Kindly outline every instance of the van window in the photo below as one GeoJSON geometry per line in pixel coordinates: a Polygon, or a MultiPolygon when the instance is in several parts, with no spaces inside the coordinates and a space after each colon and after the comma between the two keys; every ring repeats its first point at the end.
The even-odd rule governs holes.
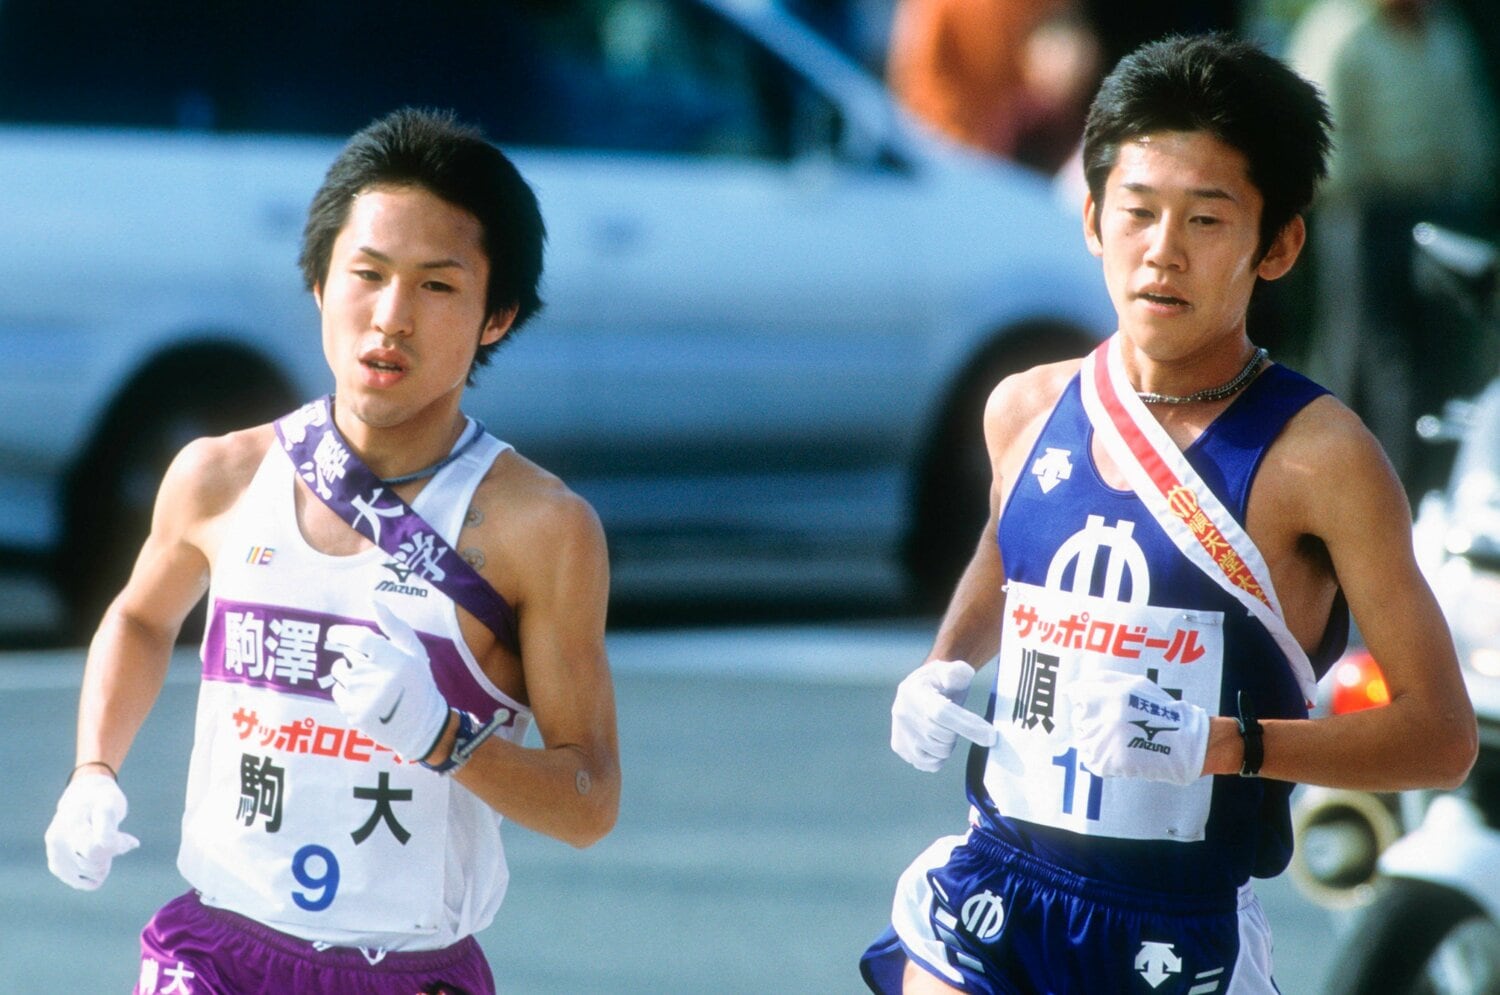
{"type": "Polygon", "coordinates": [[[0,121],[221,132],[347,135],[390,109],[405,105],[446,107],[481,125],[496,143],[692,154],[718,154],[785,159],[794,153],[793,107],[806,104],[805,88],[790,70],[732,24],[698,3],[672,0],[358,0],[0,0],[0,121]]]}

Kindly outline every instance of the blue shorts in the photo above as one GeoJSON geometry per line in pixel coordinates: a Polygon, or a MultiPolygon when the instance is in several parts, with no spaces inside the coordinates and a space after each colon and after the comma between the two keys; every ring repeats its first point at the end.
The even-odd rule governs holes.
{"type": "Polygon", "coordinates": [[[371,956],[355,948],[333,947],[320,950],[310,943],[230,912],[204,906],[193,891],[166,904],[143,929],[141,970],[133,995],[290,995],[294,993],[338,993],[342,995],[495,995],[493,978],[479,944],[470,936],[444,949],[415,952],[392,952],[371,956]]]}
{"type": "Polygon", "coordinates": [[[1087,879],[1023,853],[975,828],[968,835],[940,838],[902,874],[893,906],[892,927],[870,947],[860,962],[865,981],[877,994],[898,995],[908,959],[956,989],[971,993],[1151,993],[1155,995],[1265,995],[1278,991],[1271,978],[1271,937],[1260,905],[1248,885],[1222,894],[1189,896],[1142,891],[1087,879]]]}

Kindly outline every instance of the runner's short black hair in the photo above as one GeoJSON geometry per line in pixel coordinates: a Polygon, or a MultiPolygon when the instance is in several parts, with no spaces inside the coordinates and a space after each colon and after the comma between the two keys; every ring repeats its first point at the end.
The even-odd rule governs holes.
{"type": "Polygon", "coordinates": [[[1242,153],[1249,162],[1249,178],[1263,196],[1259,254],[1264,256],[1279,231],[1310,206],[1319,181],[1326,175],[1331,125],[1328,109],[1316,86],[1255,45],[1223,32],[1193,36],[1174,35],[1144,45],[1122,59],[1104,80],[1089,110],[1084,133],[1083,162],[1085,177],[1094,202],[1096,226],[1108,178],[1122,145],[1147,134],[1166,131],[1204,131],[1242,153]]]}
{"type": "MultiPolygon", "coordinates": [[[[511,335],[542,307],[539,289],[546,230],[535,193],[507,156],[486,140],[481,130],[461,122],[451,111],[403,108],[378,119],[351,137],[329,169],[309,208],[299,261],[308,290],[320,288],[326,280],[334,242],[347,222],[354,197],[372,187],[419,187],[476,217],[480,225],[482,244],[490,265],[485,309],[487,318],[513,306],[516,310],[511,335]]],[[[478,347],[473,366],[486,365],[499,342],[478,347]]]]}

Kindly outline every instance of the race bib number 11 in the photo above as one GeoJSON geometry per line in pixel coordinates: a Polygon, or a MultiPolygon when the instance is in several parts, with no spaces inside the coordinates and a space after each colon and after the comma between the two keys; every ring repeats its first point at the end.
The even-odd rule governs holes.
{"type": "Polygon", "coordinates": [[[1069,687],[1075,679],[1107,669],[1147,677],[1177,698],[1218,713],[1223,659],[1223,614],[1129,604],[1014,582],[1008,588],[997,676],[995,723],[1000,741],[991,749],[985,780],[987,791],[1005,816],[1085,834],[1120,838],[1189,841],[1202,840],[1211,802],[1212,778],[1205,777],[1187,788],[1135,778],[1101,778],[1080,761],[1071,733],[1069,687]]]}

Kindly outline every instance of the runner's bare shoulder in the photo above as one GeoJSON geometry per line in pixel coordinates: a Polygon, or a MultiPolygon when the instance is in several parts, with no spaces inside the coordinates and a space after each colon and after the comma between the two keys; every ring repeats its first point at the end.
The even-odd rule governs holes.
{"type": "Polygon", "coordinates": [[[992,444],[998,439],[1013,439],[1022,435],[1050,412],[1081,365],[1081,357],[1035,366],[1005,377],[993,390],[987,403],[985,414],[986,433],[992,444]]]}
{"type": "Polygon", "coordinates": [[[1386,461],[1378,441],[1355,413],[1333,395],[1325,394],[1314,399],[1292,417],[1268,451],[1262,473],[1268,468],[1309,485],[1316,484],[1321,492],[1329,480],[1341,479],[1343,474],[1366,472],[1374,465],[1383,465],[1386,461]]]}
{"type": "Polygon", "coordinates": [[[1340,509],[1343,515],[1367,499],[1389,500],[1389,494],[1401,492],[1399,481],[1378,441],[1357,415],[1333,395],[1323,395],[1310,402],[1289,421],[1265,456],[1252,493],[1252,511],[1308,533],[1321,534],[1331,509],[1340,509]],[[1330,500],[1332,482],[1337,482],[1337,500],[1330,500]]]}
{"type": "Polygon", "coordinates": [[[592,507],[555,475],[510,448],[498,457],[474,496],[464,533],[466,545],[476,541],[485,556],[486,566],[480,571],[508,597],[524,598],[526,588],[545,577],[554,569],[571,565],[590,570],[603,568],[607,561],[602,527],[592,507]]]}
{"type": "Polygon", "coordinates": [[[265,424],[223,435],[201,437],[187,444],[173,460],[163,480],[159,502],[169,502],[175,511],[199,519],[212,518],[228,510],[249,485],[275,438],[273,425],[265,424]]]}

